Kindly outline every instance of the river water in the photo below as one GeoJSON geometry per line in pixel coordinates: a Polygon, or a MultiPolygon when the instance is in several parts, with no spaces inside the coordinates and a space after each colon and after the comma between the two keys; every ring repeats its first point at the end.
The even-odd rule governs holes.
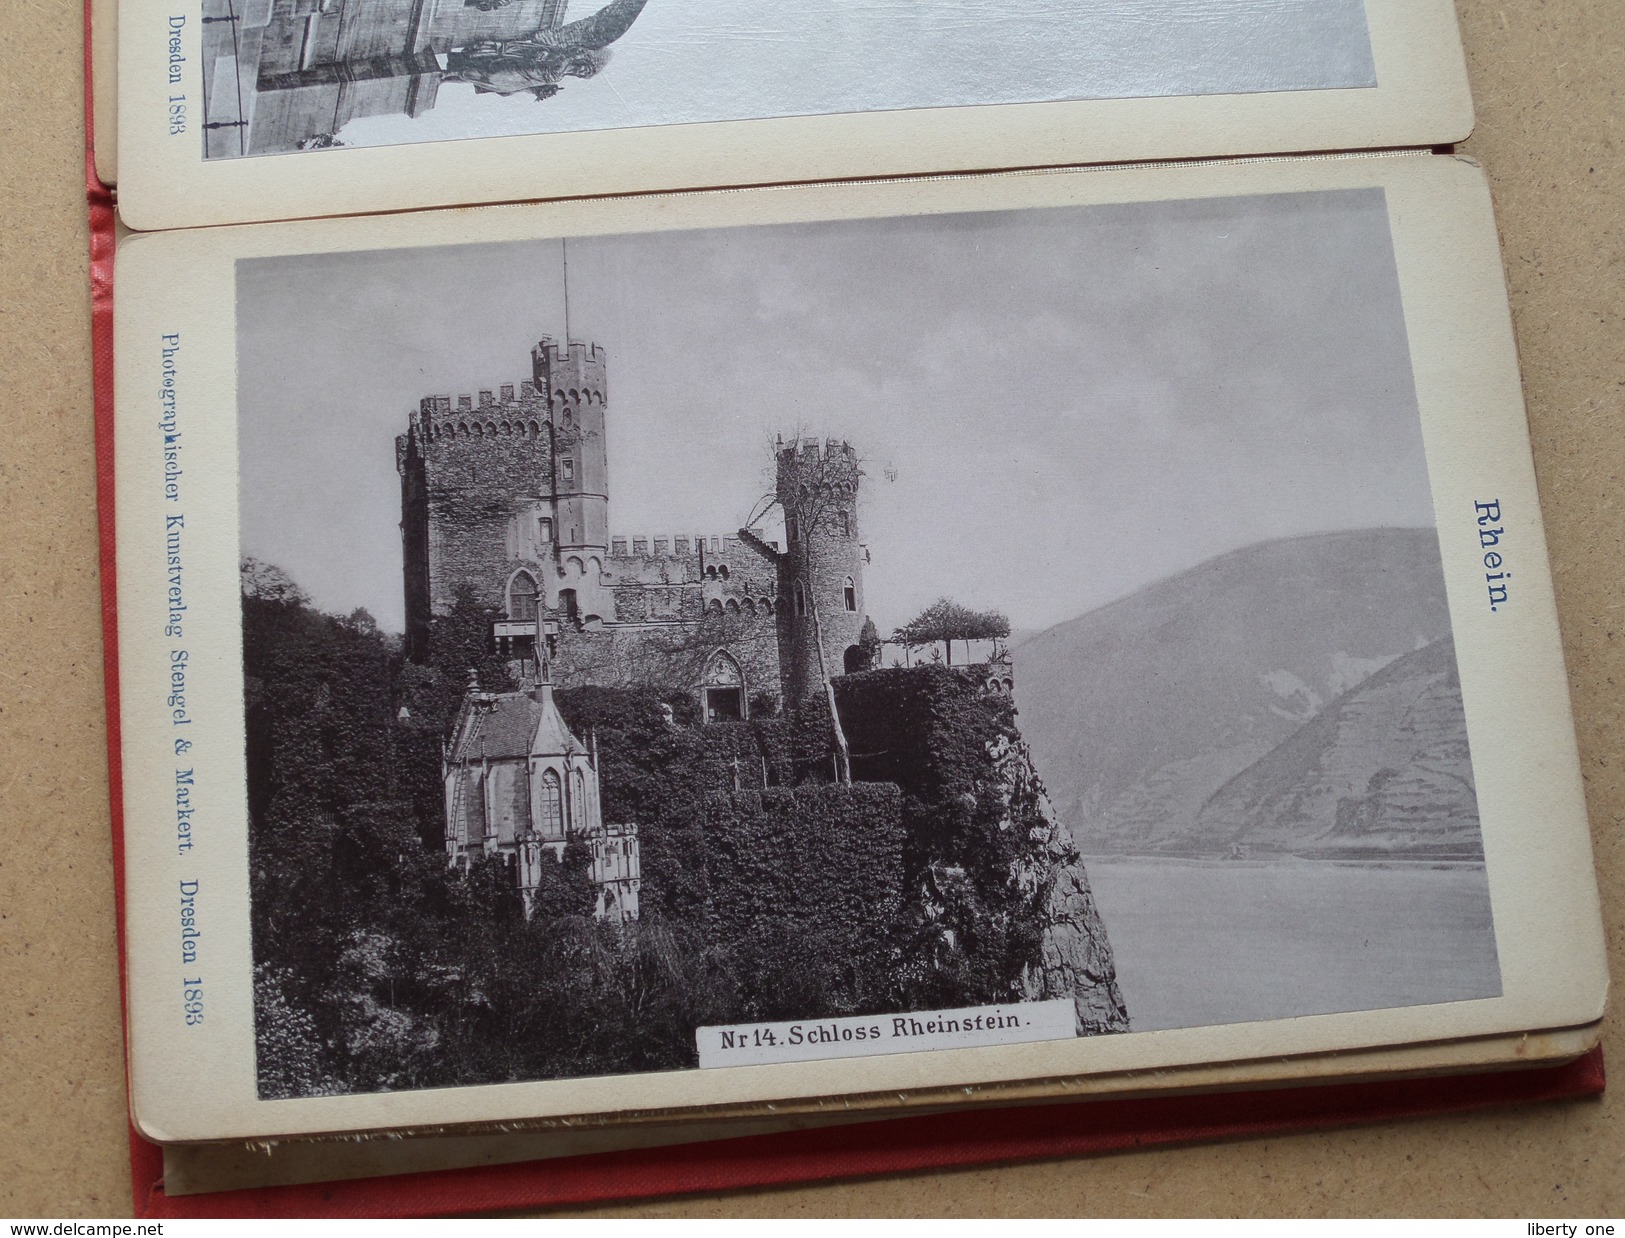
{"type": "Polygon", "coordinates": [[[1207,862],[1098,856],[1085,862],[1116,959],[1118,977],[1135,1031],[1220,1024],[1493,997],[1502,991],[1486,878],[1482,865],[1348,864],[1296,860],[1207,862]]]}

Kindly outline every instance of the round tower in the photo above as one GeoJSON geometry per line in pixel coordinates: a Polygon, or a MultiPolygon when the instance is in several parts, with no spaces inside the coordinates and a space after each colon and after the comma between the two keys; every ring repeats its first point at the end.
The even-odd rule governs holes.
{"type": "Polygon", "coordinates": [[[557,551],[594,550],[604,553],[609,549],[608,485],[605,422],[607,404],[606,353],[599,346],[570,341],[565,347],[544,336],[533,351],[535,389],[548,403],[553,440],[552,461],[557,551]]]}
{"type": "Polygon", "coordinates": [[[808,440],[778,446],[775,491],[785,519],[786,550],[781,560],[779,620],[780,656],[786,700],[794,703],[819,688],[824,678],[844,674],[853,666],[865,612],[863,569],[865,561],[858,521],[859,463],[854,449],[846,442],[808,440]]]}

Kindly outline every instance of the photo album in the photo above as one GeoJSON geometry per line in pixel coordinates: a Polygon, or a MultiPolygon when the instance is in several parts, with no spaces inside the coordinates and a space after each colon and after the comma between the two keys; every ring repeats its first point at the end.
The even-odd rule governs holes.
{"type": "Polygon", "coordinates": [[[968,1108],[1481,1072],[1570,1062],[1594,1047],[1609,987],[1591,846],[1495,221],[1483,171],[1445,149],[1472,129],[1462,53],[1449,0],[1013,0],[1009,4],[617,0],[122,0],[98,45],[97,112],[116,116],[117,256],[112,462],[127,1024],[132,1115],[177,1193],[576,1155],[968,1108]]]}

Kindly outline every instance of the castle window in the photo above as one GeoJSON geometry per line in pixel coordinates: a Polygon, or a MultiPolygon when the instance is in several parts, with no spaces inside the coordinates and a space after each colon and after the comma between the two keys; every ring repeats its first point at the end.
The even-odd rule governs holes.
{"type": "Polygon", "coordinates": [[[557,772],[550,769],[544,772],[539,782],[537,829],[545,837],[559,837],[563,832],[561,781],[557,772]]]}
{"type": "Polygon", "coordinates": [[[581,770],[577,769],[574,774],[573,784],[572,815],[578,830],[584,831],[588,826],[586,805],[585,784],[584,776],[581,770]]]}
{"type": "Polygon", "coordinates": [[[539,539],[543,546],[551,545],[553,541],[553,520],[549,517],[541,517],[538,524],[539,539]]]}
{"type": "Polygon", "coordinates": [[[510,619],[517,622],[533,621],[536,617],[538,593],[535,581],[528,573],[520,572],[514,579],[509,588],[508,614],[510,619]]]}
{"type": "Polygon", "coordinates": [[[567,482],[572,482],[575,478],[575,463],[572,457],[564,457],[561,462],[561,467],[563,480],[567,482]]]}
{"type": "Polygon", "coordinates": [[[847,577],[844,584],[843,595],[845,609],[849,612],[856,612],[857,606],[855,583],[852,577],[847,577]]]}
{"type": "Polygon", "coordinates": [[[842,536],[850,537],[852,535],[851,520],[851,514],[847,511],[843,510],[838,513],[838,524],[842,536]]]}
{"type": "Polygon", "coordinates": [[[796,519],[793,515],[786,515],[785,520],[785,527],[787,543],[792,544],[796,541],[796,528],[797,524],[796,519]]]}
{"type": "Polygon", "coordinates": [[[712,565],[705,568],[705,578],[709,580],[717,580],[717,571],[716,566],[712,565]]]}
{"type": "Polygon", "coordinates": [[[579,625],[579,609],[577,595],[575,589],[561,589],[559,593],[559,604],[564,613],[565,617],[570,623],[579,625]]]}
{"type": "Polygon", "coordinates": [[[741,668],[734,658],[724,651],[717,651],[704,678],[702,689],[702,699],[706,722],[743,721],[747,719],[747,708],[744,677],[741,668]]]}
{"type": "Polygon", "coordinates": [[[806,612],[806,603],[804,591],[799,581],[794,584],[793,595],[793,611],[796,616],[804,616],[806,612]]]}
{"type": "Polygon", "coordinates": [[[725,563],[718,568],[718,574],[721,580],[729,580],[730,572],[729,568],[725,563]]]}
{"type": "Polygon", "coordinates": [[[685,556],[689,554],[689,539],[685,537],[674,537],[673,551],[676,556],[685,556]]]}
{"type": "Polygon", "coordinates": [[[574,423],[573,413],[570,409],[566,409],[563,414],[563,422],[566,427],[571,427],[574,423]]]}

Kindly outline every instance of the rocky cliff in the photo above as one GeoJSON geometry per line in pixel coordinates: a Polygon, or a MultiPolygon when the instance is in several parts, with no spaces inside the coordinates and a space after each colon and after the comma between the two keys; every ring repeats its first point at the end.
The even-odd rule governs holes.
{"type": "Polygon", "coordinates": [[[1010,875],[1013,883],[1032,894],[1042,928],[1039,956],[1022,974],[1022,988],[1027,1000],[1073,999],[1079,1036],[1129,1030],[1129,1018],[1117,981],[1111,947],[1080,856],[1068,829],[1056,818],[1025,741],[1001,736],[988,746],[993,778],[1006,807],[1003,829],[1025,831],[1029,847],[1010,875]]]}
{"type": "Polygon", "coordinates": [[[902,791],[918,922],[909,952],[919,969],[912,999],[926,1009],[1012,1000],[1073,1000],[1080,1036],[1126,1031],[1129,1023],[1107,935],[1072,835],[1053,810],[1008,694],[988,691],[986,668],[923,666],[872,671],[839,678],[836,689],[858,780],[894,782],[902,791]]]}

